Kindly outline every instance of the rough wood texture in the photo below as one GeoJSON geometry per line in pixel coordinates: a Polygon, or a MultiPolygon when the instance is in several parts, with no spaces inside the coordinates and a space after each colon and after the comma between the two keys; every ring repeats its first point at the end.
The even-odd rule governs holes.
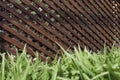
{"type": "Polygon", "coordinates": [[[116,44],[114,45],[118,46],[120,41],[120,5],[117,1],[109,0],[0,0],[0,45],[1,43],[0,48],[2,51],[6,50],[14,54],[15,54],[15,50],[14,47],[18,47],[19,51],[24,47],[25,43],[27,44],[27,49],[28,53],[34,56],[33,50],[34,51],[38,51],[42,60],[46,60],[46,57],[50,57],[51,59],[55,59],[54,58],[57,53],[59,54],[59,46],[56,44],[60,44],[63,48],[67,49],[77,45],[79,44],[80,45],[82,49],[86,46],[87,48],[92,50],[95,51],[102,50],[105,42],[108,47],[111,47],[115,41],[116,44]]]}

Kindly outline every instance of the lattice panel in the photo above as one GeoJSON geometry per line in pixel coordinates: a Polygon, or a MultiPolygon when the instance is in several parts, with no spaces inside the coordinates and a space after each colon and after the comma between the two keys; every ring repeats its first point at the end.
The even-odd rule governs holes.
{"type": "Polygon", "coordinates": [[[73,48],[73,46],[80,45],[82,49],[86,46],[89,49],[95,51],[102,50],[105,42],[108,47],[111,47],[115,41],[116,44],[114,45],[118,46],[119,45],[120,35],[120,5],[118,2],[110,0],[1,0],[0,3],[0,38],[1,36],[0,43],[0,49],[3,51],[7,50],[15,54],[15,50],[14,47],[17,47],[20,52],[26,43],[27,45],[27,50],[30,55],[34,56],[34,52],[37,51],[40,55],[41,60],[46,60],[46,57],[51,57],[49,58],[54,59],[55,55],[60,53],[60,49],[58,45],[56,44],[60,44],[64,49],[73,48]]]}

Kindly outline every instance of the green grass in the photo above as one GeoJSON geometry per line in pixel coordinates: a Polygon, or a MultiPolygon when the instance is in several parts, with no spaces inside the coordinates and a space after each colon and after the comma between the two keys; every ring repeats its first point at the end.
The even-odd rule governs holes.
{"type": "Polygon", "coordinates": [[[120,78],[120,50],[116,48],[112,48],[109,53],[105,48],[103,52],[96,53],[92,52],[91,52],[85,49],[83,52],[80,48],[75,48],[73,52],[63,50],[63,54],[62,57],[57,60],[55,60],[51,63],[49,64],[40,60],[36,54],[36,60],[33,62],[31,58],[27,58],[25,48],[20,56],[19,53],[15,53],[17,54],[16,58],[15,59],[13,55],[9,55],[7,59],[5,58],[5,54],[1,54],[2,59],[0,63],[0,80],[119,80],[120,78]]]}

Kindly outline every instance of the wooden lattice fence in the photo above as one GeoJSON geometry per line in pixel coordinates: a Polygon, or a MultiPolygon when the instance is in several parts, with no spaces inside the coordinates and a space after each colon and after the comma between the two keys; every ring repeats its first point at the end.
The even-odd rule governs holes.
{"type": "Polygon", "coordinates": [[[82,49],[86,46],[89,50],[90,49],[94,51],[102,50],[105,42],[108,47],[111,47],[115,41],[116,44],[114,45],[118,46],[120,41],[120,5],[117,1],[107,0],[0,0],[0,47],[1,51],[8,51],[14,54],[15,54],[15,50],[14,47],[18,47],[19,51],[24,47],[25,43],[27,43],[27,49],[28,53],[34,56],[33,50],[34,51],[38,51],[42,60],[46,60],[46,56],[47,58],[48,56],[52,59],[55,59],[54,58],[57,53],[59,54],[59,50],[60,50],[59,46],[56,44],[59,44],[65,49],[71,48],[79,44],[80,45],[82,49]]]}

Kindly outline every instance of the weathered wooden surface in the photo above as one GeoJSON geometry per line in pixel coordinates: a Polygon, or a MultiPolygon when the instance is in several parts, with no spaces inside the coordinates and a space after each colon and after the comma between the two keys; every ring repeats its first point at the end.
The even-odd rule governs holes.
{"type": "Polygon", "coordinates": [[[107,46],[111,47],[114,42],[117,43],[114,45],[118,46],[120,41],[120,5],[118,2],[111,0],[0,0],[0,48],[2,51],[6,50],[11,52],[15,55],[15,51],[14,47],[18,47],[19,51],[23,48],[25,43],[27,43],[27,49],[28,53],[34,56],[33,50],[34,51],[38,51],[42,60],[46,60],[46,56],[47,58],[48,56],[52,59],[54,59],[55,55],[60,52],[59,51],[59,47],[57,43],[59,44],[66,49],[71,48],[79,44],[83,50],[85,46],[89,49],[94,50],[92,51],[102,50],[105,42],[107,46]]]}

